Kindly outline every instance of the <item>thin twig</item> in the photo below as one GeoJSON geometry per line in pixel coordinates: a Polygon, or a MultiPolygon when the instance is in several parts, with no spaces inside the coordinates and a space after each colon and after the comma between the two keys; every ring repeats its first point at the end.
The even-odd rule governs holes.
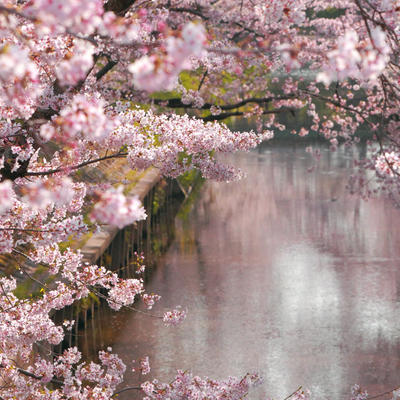
{"type": "Polygon", "coordinates": [[[375,395],[371,397],[368,397],[368,400],[370,400],[378,398],[385,395],[390,394],[394,391],[398,389],[400,389],[400,387],[397,387],[389,391],[379,394],[375,395]]]}
{"type": "Polygon", "coordinates": [[[294,392],[287,396],[284,400],[288,400],[290,398],[302,389],[302,386],[299,386],[294,392]]]}
{"type": "Polygon", "coordinates": [[[115,395],[116,396],[126,391],[133,390],[141,390],[141,387],[128,387],[123,389],[122,389],[114,393],[111,397],[112,399],[115,395]]]}
{"type": "Polygon", "coordinates": [[[208,70],[207,68],[203,75],[198,87],[197,91],[201,91],[200,90],[208,74],[208,70]]]}
{"type": "Polygon", "coordinates": [[[12,304],[13,306],[13,303],[9,297],[2,284],[0,280],[0,285],[3,292],[3,293],[7,299],[11,306],[12,304]]]}

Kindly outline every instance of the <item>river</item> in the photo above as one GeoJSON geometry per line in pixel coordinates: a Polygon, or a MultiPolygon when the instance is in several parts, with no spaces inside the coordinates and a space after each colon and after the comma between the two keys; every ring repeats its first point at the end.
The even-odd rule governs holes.
{"type": "MultiPolygon", "coordinates": [[[[314,172],[306,172],[315,162],[302,144],[267,144],[250,153],[240,153],[226,158],[247,173],[247,178],[231,184],[206,182],[189,216],[175,220],[176,237],[168,251],[160,260],[146,289],[161,295],[163,300],[153,309],[156,314],[180,304],[188,311],[188,318],[178,327],[164,327],[161,321],[137,313],[125,312],[114,314],[103,311],[102,326],[102,344],[109,345],[127,361],[149,355],[152,368],[149,378],[156,377],[169,382],[177,369],[191,369],[195,374],[218,378],[258,371],[264,378],[264,384],[249,395],[249,399],[272,398],[282,400],[299,386],[310,389],[313,399],[349,400],[351,384],[359,383],[372,395],[400,386],[400,212],[387,200],[381,198],[365,201],[348,193],[345,187],[355,159],[364,153],[362,147],[330,152],[327,147],[321,146],[321,159],[314,172]]],[[[128,371],[126,385],[137,383],[137,377],[128,371]]],[[[119,398],[125,399],[141,398],[132,392],[119,398]]]]}

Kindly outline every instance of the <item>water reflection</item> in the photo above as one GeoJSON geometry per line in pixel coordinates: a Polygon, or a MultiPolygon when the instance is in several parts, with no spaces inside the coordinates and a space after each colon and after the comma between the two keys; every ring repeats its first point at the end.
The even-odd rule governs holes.
{"type": "MultiPolygon", "coordinates": [[[[180,304],[188,309],[189,315],[184,324],[175,328],[165,328],[158,320],[125,313],[114,316],[113,323],[103,322],[115,330],[107,342],[128,361],[149,354],[153,369],[152,375],[169,382],[176,369],[190,369],[197,374],[220,378],[256,370],[264,376],[266,383],[249,398],[260,399],[266,395],[280,400],[301,385],[310,389],[316,399],[347,399],[352,384],[357,382],[365,386],[370,393],[377,393],[400,385],[399,369],[400,333],[399,296],[400,280],[399,211],[382,199],[365,202],[348,194],[345,187],[354,160],[362,149],[341,149],[334,154],[322,148],[322,159],[316,172],[310,174],[306,171],[314,162],[303,148],[267,145],[252,153],[235,155],[231,160],[248,173],[247,179],[231,184],[207,183],[197,204],[189,218],[176,221],[176,240],[157,268],[147,289],[162,295],[162,304],[171,307],[180,304]]],[[[135,384],[135,378],[129,374],[127,384],[135,384]]],[[[131,393],[124,398],[133,398],[131,393]]]]}

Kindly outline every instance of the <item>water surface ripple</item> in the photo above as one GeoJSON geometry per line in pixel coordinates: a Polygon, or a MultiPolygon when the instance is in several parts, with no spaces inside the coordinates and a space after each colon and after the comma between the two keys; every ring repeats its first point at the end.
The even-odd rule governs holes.
{"type": "Polygon", "coordinates": [[[124,314],[113,322],[120,328],[118,336],[112,339],[114,350],[129,360],[149,354],[152,366],[152,375],[170,381],[176,369],[189,369],[197,374],[220,378],[258,370],[265,378],[264,384],[251,395],[249,399],[283,399],[300,385],[309,388],[316,399],[339,400],[349,398],[351,384],[360,382],[372,395],[400,385],[400,303],[400,214],[389,202],[382,199],[364,201],[348,194],[345,188],[353,163],[363,149],[340,150],[334,154],[322,147],[322,158],[315,173],[306,172],[314,163],[303,147],[266,145],[254,152],[230,157],[233,163],[247,172],[247,179],[231,184],[207,182],[188,220],[176,219],[176,239],[154,273],[147,289],[162,295],[161,305],[172,307],[179,304],[188,309],[188,319],[179,327],[165,328],[159,321],[136,314],[124,314]]]}

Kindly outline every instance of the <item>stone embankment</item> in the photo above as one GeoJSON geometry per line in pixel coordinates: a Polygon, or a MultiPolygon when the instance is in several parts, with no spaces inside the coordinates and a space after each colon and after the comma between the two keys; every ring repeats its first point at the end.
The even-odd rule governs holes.
{"type": "MultiPolygon", "coordinates": [[[[90,264],[94,264],[101,256],[111,243],[119,231],[119,228],[109,225],[103,225],[101,232],[92,235],[86,242],[81,249],[81,251],[84,257],[84,261],[90,264]]],[[[154,168],[150,168],[142,174],[137,182],[126,194],[133,196],[137,196],[142,202],[152,188],[156,185],[160,178],[158,170],[154,168]]]]}

